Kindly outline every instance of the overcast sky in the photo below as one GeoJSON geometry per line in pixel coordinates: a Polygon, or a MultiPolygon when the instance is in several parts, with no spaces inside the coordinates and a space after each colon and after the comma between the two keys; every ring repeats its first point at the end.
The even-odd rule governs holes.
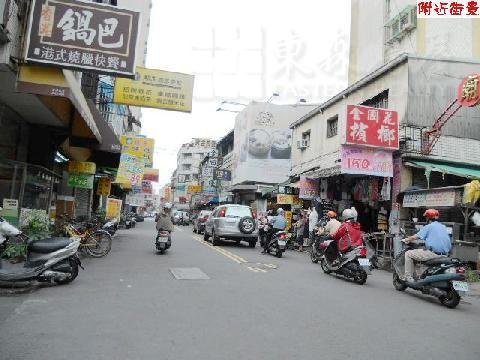
{"type": "MultiPolygon", "coordinates": [[[[142,134],[156,139],[154,166],[160,170],[160,185],[167,183],[176,165],[176,155],[180,146],[194,137],[220,138],[234,127],[235,112],[217,111],[223,99],[247,104],[251,100],[265,101],[275,92],[281,95],[274,99],[275,103],[294,103],[303,97],[310,103],[317,103],[330,97],[346,87],[347,79],[349,39],[350,0],[318,1],[297,0],[292,2],[247,0],[241,2],[210,0],[177,0],[173,3],[162,0],[153,0],[147,59],[147,67],[196,75],[192,114],[153,109],[143,109],[142,134]]],[[[242,106],[224,105],[224,109],[241,110],[242,106]]]]}

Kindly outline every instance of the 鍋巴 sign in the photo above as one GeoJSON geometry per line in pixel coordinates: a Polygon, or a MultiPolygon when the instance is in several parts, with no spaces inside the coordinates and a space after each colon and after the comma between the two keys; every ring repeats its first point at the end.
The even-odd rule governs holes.
{"type": "Polygon", "coordinates": [[[439,190],[419,191],[411,192],[405,194],[403,201],[403,207],[409,208],[426,207],[451,207],[460,201],[460,194],[458,190],[452,189],[437,189],[439,190]]]}
{"type": "Polygon", "coordinates": [[[135,60],[140,14],[137,12],[103,4],[74,0],[31,0],[31,10],[27,35],[25,60],[28,62],[49,64],[63,68],[97,71],[101,73],[121,75],[134,78],[136,66],[135,60]]]}
{"type": "Polygon", "coordinates": [[[349,144],[374,147],[395,150],[399,149],[399,129],[398,112],[386,109],[375,108],[357,105],[347,105],[346,130],[346,143],[349,144]]]}

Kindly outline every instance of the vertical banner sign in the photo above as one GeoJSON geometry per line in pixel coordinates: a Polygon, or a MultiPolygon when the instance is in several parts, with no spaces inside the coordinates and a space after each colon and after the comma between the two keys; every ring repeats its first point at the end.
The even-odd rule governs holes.
{"type": "Polygon", "coordinates": [[[122,135],[120,138],[120,142],[122,145],[122,152],[133,156],[140,157],[144,157],[145,152],[144,148],[145,144],[145,138],[133,135],[122,135]]]}
{"type": "Polygon", "coordinates": [[[460,105],[470,107],[477,105],[480,101],[480,88],[479,84],[480,76],[479,74],[474,74],[467,77],[463,79],[463,80],[459,86],[458,91],[458,100],[460,105]]]}
{"type": "Polygon", "coordinates": [[[111,182],[110,178],[106,177],[103,177],[99,179],[97,187],[97,195],[104,196],[109,196],[111,191],[111,182]]]}
{"type": "Polygon", "coordinates": [[[122,200],[115,199],[109,198],[108,200],[107,198],[106,209],[106,218],[109,219],[120,219],[121,210],[122,206],[122,200]]]}
{"type": "Polygon", "coordinates": [[[120,162],[117,174],[116,181],[117,183],[126,184],[132,186],[141,186],[143,177],[144,167],[143,159],[131,155],[126,153],[122,153],[120,158],[120,162]]]}
{"type": "Polygon", "coordinates": [[[398,112],[385,109],[375,108],[357,105],[347,105],[346,130],[346,143],[354,145],[373,147],[395,150],[399,150],[399,129],[398,112]]]}
{"type": "Polygon", "coordinates": [[[151,168],[153,167],[153,163],[154,149],[155,142],[153,138],[144,138],[144,153],[145,167],[147,168],[151,168]]]}
{"type": "Polygon", "coordinates": [[[135,80],[117,78],[115,82],[114,95],[114,102],[116,103],[144,107],[158,108],[177,111],[188,112],[192,112],[192,104],[194,80],[194,76],[186,74],[169,72],[161,70],[149,69],[138,67],[135,80]]]}
{"type": "Polygon", "coordinates": [[[31,9],[26,38],[26,47],[25,61],[32,63],[48,64],[57,67],[83,71],[88,70],[111,75],[119,75],[134,78],[136,66],[136,50],[140,13],[108,5],[75,0],[31,0],[31,9]]]}
{"type": "Polygon", "coordinates": [[[91,162],[70,161],[69,160],[68,167],[68,171],[69,173],[80,174],[92,174],[92,175],[96,173],[96,164],[92,162],[91,162]]]}
{"type": "Polygon", "coordinates": [[[316,198],[319,194],[319,180],[311,179],[304,176],[301,176],[299,186],[300,184],[299,193],[299,198],[302,199],[312,199],[316,198]]]}
{"type": "Polygon", "coordinates": [[[142,183],[142,192],[146,194],[151,194],[153,193],[153,189],[152,182],[147,180],[143,180],[142,183]]]}

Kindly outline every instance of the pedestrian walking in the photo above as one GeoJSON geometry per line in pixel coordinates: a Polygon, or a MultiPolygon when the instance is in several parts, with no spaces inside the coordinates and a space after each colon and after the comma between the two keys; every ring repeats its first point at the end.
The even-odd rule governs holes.
{"type": "Polygon", "coordinates": [[[303,210],[300,210],[297,221],[294,225],[296,237],[296,241],[298,245],[298,251],[303,251],[304,235],[305,228],[306,222],[306,218],[305,214],[303,210]]]}
{"type": "Polygon", "coordinates": [[[309,221],[309,241],[308,246],[309,246],[314,242],[315,234],[315,229],[317,225],[318,221],[318,214],[316,210],[314,205],[312,205],[311,208],[309,216],[308,215],[309,221]]]}

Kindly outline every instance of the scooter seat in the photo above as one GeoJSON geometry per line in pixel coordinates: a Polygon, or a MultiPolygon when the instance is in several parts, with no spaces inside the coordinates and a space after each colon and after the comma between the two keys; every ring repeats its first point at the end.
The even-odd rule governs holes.
{"type": "Polygon", "coordinates": [[[438,257],[440,258],[435,258],[424,262],[425,265],[439,265],[444,264],[449,265],[454,263],[455,261],[454,259],[447,257],[438,257]]]}
{"type": "Polygon", "coordinates": [[[71,243],[71,239],[64,237],[60,237],[56,238],[50,238],[38,240],[33,242],[29,244],[29,251],[37,253],[43,253],[41,254],[51,253],[66,247],[71,243]]]}

